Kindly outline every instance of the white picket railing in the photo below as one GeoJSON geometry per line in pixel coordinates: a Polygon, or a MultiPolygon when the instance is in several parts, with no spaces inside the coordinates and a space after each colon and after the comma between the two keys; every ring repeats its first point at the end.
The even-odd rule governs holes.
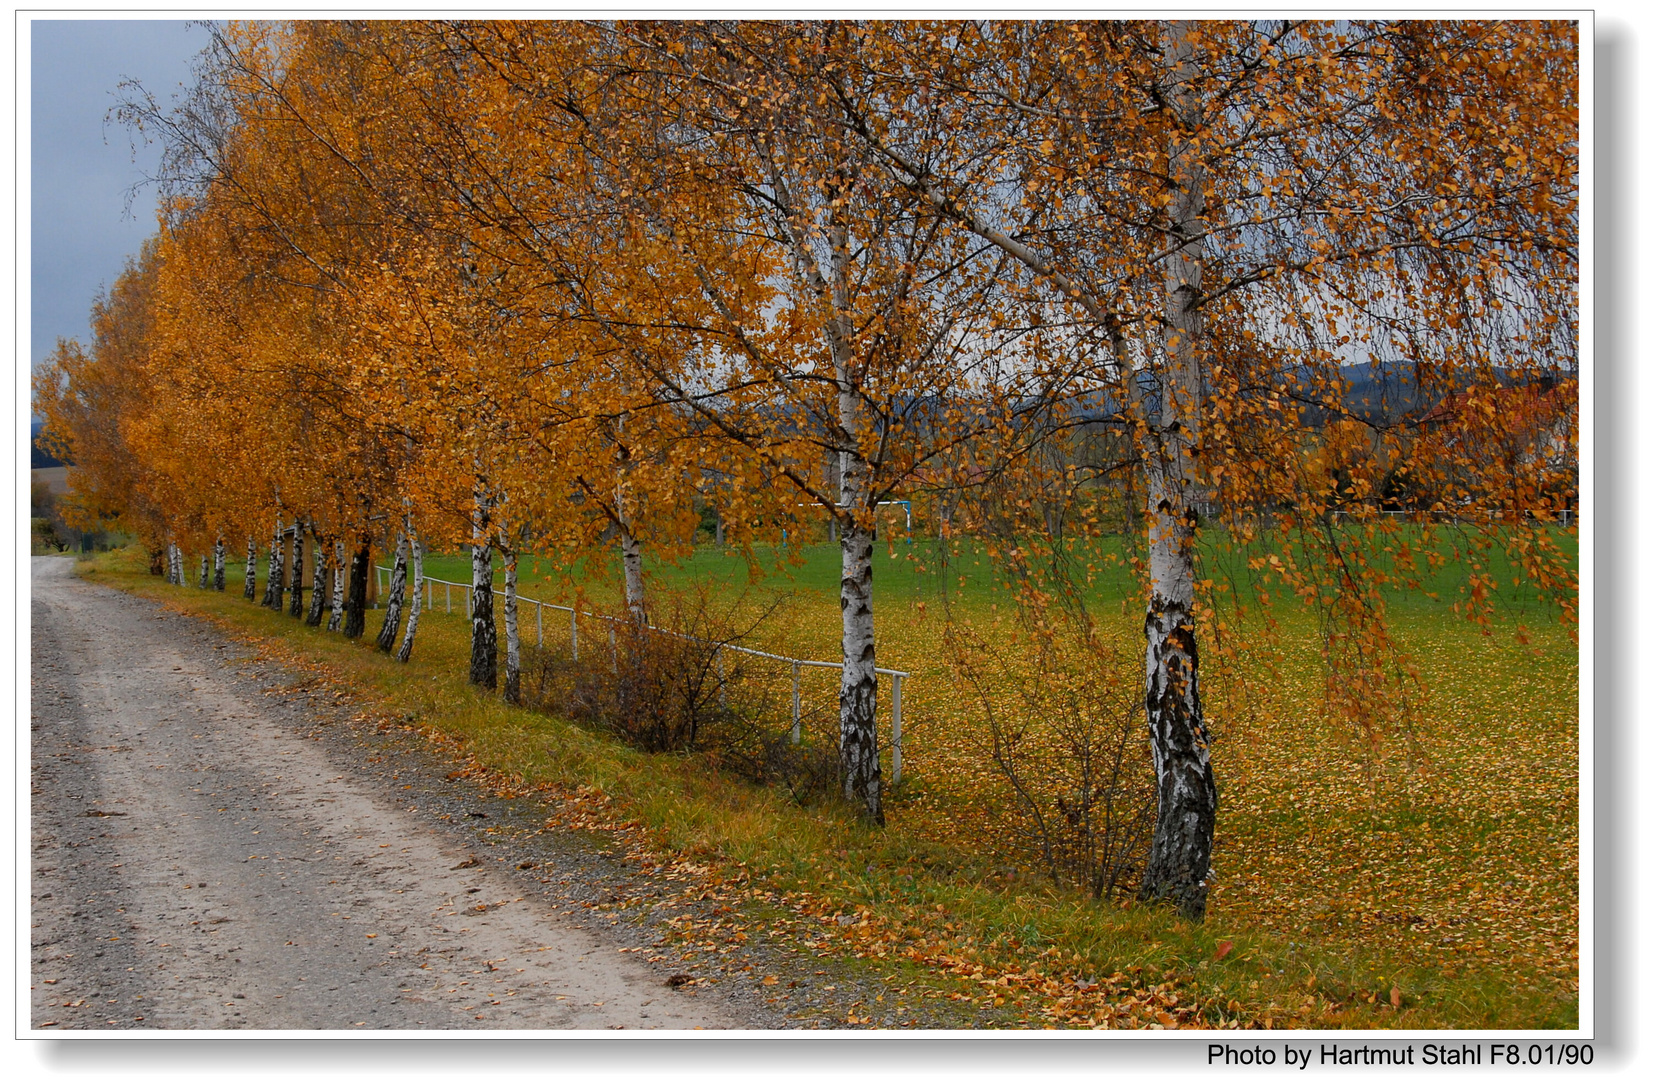
{"type": "MultiPolygon", "coordinates": [[[[719,651],[727,650],[790,664],[792,669],[791,736],[795,744],[801,740],[801,708],[800,671],[808,667],[843,669],[843,663],[789,657],[736,645],[689,638],[715,645],[719,651]]],[[[892,757],[891,783],[899,783],[902,775],[902,680],[911,676],[910,672],[876,667],[876,673],[892,677],[891,741],[892,757]]],[[[590,612],[579,612],[573,607],[535,600],[518,593],[516,602],[536,606],[536,646],[544,646],[544,609],[550,609],[569,613],[572,660],[579,660],[578,617],[583,616],[615,623],[620,621],[618,617],[590,612]]],[[[444,586],[445,612],[452,613],[452,590],[457,587],[463,591],[463,611],[469,613],[472,585],[466,582],[452,582],[425,576],[421,579],[426,589],[425,608],[433,610],[433,585],[444,586]]],[[[376,589],[380,592],[388,591],[392,567],[376,566],[376,589]]],[[[677,633],[649,626],[658,633],[677,633]]],[[[610,635],[612,650],[614,646],[613,626],[610,635]]]]}

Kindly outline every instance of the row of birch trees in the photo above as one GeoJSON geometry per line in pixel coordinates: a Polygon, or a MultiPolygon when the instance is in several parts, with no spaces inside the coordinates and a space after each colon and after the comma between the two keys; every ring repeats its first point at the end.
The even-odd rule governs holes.
{"type": "Polygon", "coordinates": [[[390,546],[394,567],[379,647],[407,661],[417,634],[421,552],[469,545],[474,557],[472,681],[495,686],[494,559],[505,563],[506,696],[516,695],[515,567],[530,553],[566,565],[618,553],[630,612],[649,619],[643,556],[682,557],[707,506],[734,544],[768,541],[801,522],[831,522],[842,553],[840,752],[845,797],[881,823],[872,578],[877,506],[930,493],[950,508],[945,536],[982,533],[985,490],[1017,540],[998,547],[1021,574],[1051,537],[1049,505],[1126,470],[1141,500],[1146,716],[1160,800],[1144,895],[1204,913],[1217,797],[1198,676],[1199,530],[1208,520],[1281,553],[1259,563],[1322,608],[1349,658],[1384,653],[1382,588],[1408,579],[1407,558],[1371,565],[1381,468],[1403,460],[1440,505],[1492,507],[1525,538],[1529,577],[1567,599],[1574,579],[1546,531],[1557,491],[1535,454],[1474,461],[1478,439],[1444,437],[1420,455],[1420,422],[1368,423],[1333,451],[1307,418],[1356,424],[1343,394],[1345,364],[1406,362],[1418,385],[1490,400],[1525,372],[1575,373],[1578,194],[1578,29],[1573,22],[618,22],[440,21],[233,23],[216,28],[191,90],[169,103],[127,86],[120,116],[164,148],[160,233],[95,308],[91,346],[65,341],[36,381],[37,407],[74,472],[78,505],[142,535],[182,581],[188,550],[220,588],[226,548],[269,549],[267,603],[279,608],[309,543],[316,569],[307,617],[359,636],[373,547],[390,546]],[[1113,460],[1081,468],[1056,446],[1083,422],[1112,432],[1113,460]],[[1330,475],[1368,532],[1329,529],[1330,475]]]}

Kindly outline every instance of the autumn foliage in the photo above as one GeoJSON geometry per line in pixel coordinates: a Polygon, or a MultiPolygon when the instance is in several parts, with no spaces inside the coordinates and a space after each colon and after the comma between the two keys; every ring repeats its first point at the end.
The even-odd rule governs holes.
{"type": "MultiPolygon", "coordinates": [[[[75,465],[70,499],[81,520],[116,519],[152,549],[194,553],[305,543],[285,587],[316,590],[360,633],[365,555],[471,548],[478,592],[492,588],[496,557],[512,568],[500,630],[490,602],[473,612],[473,680],[522,691],[515,566],[537,556],[570,580],[620,561],[628,618],[653,622],[643,558],[686,559],[706,522],[739,551],[831,535],[840,545],[838,788],[871,821],[884,822],[872,581],[881,504],[903,499],[941,553],[990,552],[1038,663],[979,699],[1003,777],[1025,787],[1023,820],[1054,875],[1108,898],[1125,882],[1197,919],[1206,912],[1222,755],[1206,686],[1286,604],[1315,614],[1325,708],[1362,747],[1408,737],[1421,672],[1387,616],[1399,593],[1425,592],[1448,561],[1474,569],[1464,614],[1484,626],[1495,607],[1497,562],[1573,623],[1578,582],[1560,533],[1577,515],[1578,27],[1566,22],[442,22],[232,23],[217,30],[192,91],[169,108],[134,90],[123,115],[167,148],[160,232],[94,310],[91,348],[63,341],[34,385],[55,451],[75,465]],[[1097,542],[1115,535],[1140,594],[1118,612],[1096,603],[1097,542]],[[1142,665],[1100,645],[1112,620],[1145,633],[1142,665]]],[[[994,667],[963,630],[955,638],[963,676],[994,667]]],[[[419,615],[417,570],[399,657],[408,659],[419,615]]]]}

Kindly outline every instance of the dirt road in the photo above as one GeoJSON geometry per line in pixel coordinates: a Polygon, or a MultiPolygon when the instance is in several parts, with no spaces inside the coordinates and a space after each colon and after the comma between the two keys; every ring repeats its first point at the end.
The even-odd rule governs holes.
{"type": "Polygon", "coordinates": [[[716,997],[667,987],[661,971],[525,888],[523,877],[360,772],[341,747],[307,730],[301,706],[265,692],[241,650],[195,619],[168,613],[151,602],[78,580],[66,558],[32,559],[32,1028],[397,1029],[743,1027],[765,1025],[765,1015],[716,997]]]}

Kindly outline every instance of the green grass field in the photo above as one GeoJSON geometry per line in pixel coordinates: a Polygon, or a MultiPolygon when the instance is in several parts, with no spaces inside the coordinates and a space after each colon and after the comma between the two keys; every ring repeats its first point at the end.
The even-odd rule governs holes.
{"type": "MultiPolygon", "coordinates": [[[[978,607],[1005,600],[1010,583],[1002,567],[979,543],[947,543],[923,539],[884,539],[876,545],[876,604],[950,601],[978,607]]],[[[759,547],[750,552],[702,544],[680,563],[647,558],[649,575],[668,591],[704,585],[723,590],[758,586],[838,597],[840,568],[838,546],[820,543],[790,548],[759,547]]],[[[1442,564],[1420,571],[1420,588],[1386,588],[1387,603],[1395,609],[1426,612],[1448,609],[1464,593],[1470,567],[1487,570],[1500,586],[1494,601],[1503,614],[1523,620],[1547,608],[1532,588],[1522,585],[1507,552],[1497,546],[1468,561],[1460,547],[1471,546],[1467,536],[1442,528],[1433,543],[1423,544],[1416,530],[1407,530],[1398,537],[1437,554],[1442,564]]],[[[1089,607],[1110,610],[1142,593],[1129,566],[1130,545],[1117,535],[1073,541],[1065,546],[1062,559],[1089,607]]],[[[618,562],[607,576],[570,581],[569,568],[541,559],[524,559],[519,570],[521,593],[565,604],[578,594],[598,605],[612,604],[619,596],[618,562]]],[[[1236,549],[1207,538],[1200,553],[1204,576],[1233,583],[1244,596],[1258,588],[1246,562],[1252,550],[1236,549]]],[[[438,553],[425,556],[426,575],[462,583],[471,581],[471,565],[467,555],[438,553]]],[[[1577,558],[1577,538],[1573,531],[1547,530],[1564,561],[1573,568],[1577,558]]],[[[1396,539],[1382,538],[1372,543],[1376,564],[1389,571],[1395,562],[1385,550],[1396,546],[1396,539]]],[[[1265,587],[1276,600],[1292,599],[1279,582],[1265,587]]],[[[494,579],[503,580],[497,557],[494,579]]]]}
{"type": "MultiPolygon", "coordinates": [[[[904,685],[904,783],[891,792],[886,830],[870,830],[832,807],[797,807],[785,795],[717,775],[685,757],[641,755],[559,719],[510,708],[464,684],[467,621],[437,601],[408,667],[240,600],[239,568],[222,596],[161,585],[126,555],[82,564],[93,576],[186,606],[359,686],[388,713],[414,717],[511,782],[605,791],[613,814],[643,823],[656,847],[751,875],[793,912],[863,912],[862,931],[840,935],[845,953],[915,978],[964,979],[962,992],[1036,1026],[1157,1025],[1531,1029],[1574,1027],[1578,1000],[1578,661],[1574,641],[1554,609],[1519,590],[1498,598],[1495,622],[1482,626],[1452,611],[1470,564],[1448,561],[1428,583],[1438,599],[1387,595],[1392,628],[1417,676],[1403,721],[1376,743],[1324,702],[1325,665],[1316,617],[1279,596],[1270,626],[1255,613],[1229,631],[1227,652],[1208,633],[1207,702],[1221,802],[1210,918],[1199,927],[1130,903],[1106,905],[1032,875],[1005,828],[1006,791],[985,756],[980,704],[947,659],[947,628],[966,624],[1014,657],[1035,638],[1016,617],[1002,577],[982,551],[951,552],[945,576],[932,543],[881,543],[875,575],[879,663],[915,673],[904,685]]],[[[837,549],[817,544],[786,560],[760,552],[762,575],[730,553],[704,547],[681,566],[651,566],[652,603],[697,588],[742,611],[781,598],[752,643],[795,656],[837,658],[837,549]]],[[[1106,540],[1073,556],[1101,568],[1084,590],[1129,688],[1141,672],[1137,587],[1117,548],[1106,540]]],[[[616,602],[615,581],[567,582],[549,566],[524,566],[523,594],[605,610],[616,602]]],[[[835,674],[826,670],[804,685],[810,739],[832,739],[835,674]]],[[[429,576],[469,581],[465,557],[430,556],[429,576]]],[[[567,649],[567,626],[547,623],[547,649],[567,649]]],[[[1205,566],[1234,557],[1210,549],[1205,566]]],[[[1572,561],[1574,536],[1559,536],[1572,561]]]]}

